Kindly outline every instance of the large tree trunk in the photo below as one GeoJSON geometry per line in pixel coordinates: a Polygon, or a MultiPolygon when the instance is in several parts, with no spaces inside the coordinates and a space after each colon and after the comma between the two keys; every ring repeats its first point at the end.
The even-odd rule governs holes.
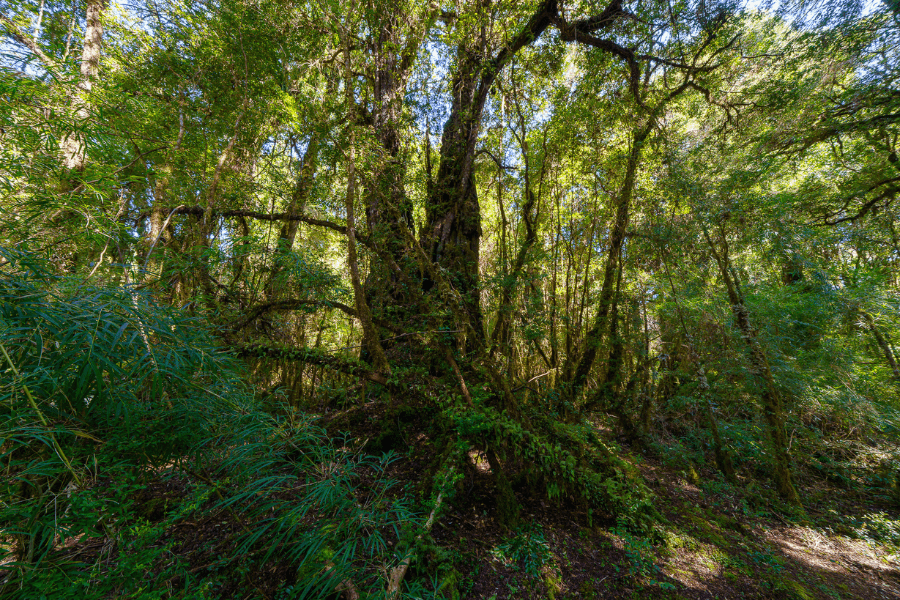
{"type": "MultiPolygon", "coordinates": [[[[488,57],[482,49],[487,45],[484,31],[457,49],[457,67],[453,78],[450,116],[443,129],[437,177],[428,195],[426,206],[426,222],[421,234],[421,243],[431,260],[450,274],[452,284],[460,296],[475,339],[467,339],[466,346],[470,349],[484,347],[485,337],[480,300],[479,275],[479,249],[482,232],[480,208],[473,177],[474,157],[487,95],[498,74],[520,49],[534,42],[550,24],[557,11],[555,0],[546,0],[538,8],[520,32],[497,51],[493,57],[488,57]]],[[[424,286],[427,292],[435,283],[426,279],[424,286]]]]}
{"type": "MultiPolygon", "coordinates": [[[[479,293],[479,247],[482,234],[480,208],[472,175],[476,142],[481,123],[486,95],[479,90],[481,57],[462,46],[459,50],[459,61],[452,88],[453,92],[450,117],[444,127],[441,145],[438,172],[426,206],[426,223],[422,233],[422,244],[431,259],[451,274],[451,282],[463,298],[465,311],[476,335],[483,338],[477,341],[483,343],[484,332],[479,293]]],[[[433,282],[425,281],[425,289],[429,290],[433,282]]]]}
{"type": "MultiPolygon", "coordinates": [[[[373,84],[371,110],[362,120],[371,130],[377,146],[367,149],[373,159],[362,196],[364,202],[368,237],[367,246],[374,252],[364,284],[365,301],[376,319],[406,324],[420,311],[415,305],[421,296],[420,283],[413,245],[415,238],[412,204],[405,190],[407,162],[401,143],[404,120],[404,105],[407,82],[420,46],[439,12],[436,6],[426,6],[420,13],[407,15],[402,20],[395,6],[386,4],[371,14],[366,26],[373,36],[367,48],[369,52],[364,68],[370,75],[373,84]]],[[[372,330],[365,333],[360,357],[366,360],[378,353],[372,330]]],[[[382,349],[391,346],[381,343],[382,349]]]]}
{"type": "MultiPolygon", "coordinates": [[[[410,319],[415,296],[408,288],[408,280],[416,278],[411,258],[411,252],[406,240],[415,237],[411,202],[407,195],[404,182],[407,168],[405,157],[401,153],[401,133],[404,95],[409,68],[395,49],[401,44],[396,15],[389,15],[372,26],[378,28],[378,37],[374,45],[374,96],[372,125],[380,152],[371,184],[364,194],[366,216],[370,243],[379,255],[372,260],[365,283],[366,300],[376,318],[402,323],[410,319]],[[398,235],[399,228],[407,229],[410,236],[398,235]]],[[[363,359],[373,354],[372,341],[367,336],[363,344],[363,359]]]]}

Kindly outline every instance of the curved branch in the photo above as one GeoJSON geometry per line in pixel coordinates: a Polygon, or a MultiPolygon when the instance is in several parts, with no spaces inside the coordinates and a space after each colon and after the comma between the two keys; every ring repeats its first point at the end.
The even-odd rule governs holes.
{"type": "Polygon", "coordinates": [[[511,42],[502,48],[490,62],[485,70],[484,76],[492,82],[497,73],[508,63],[519,50],[535,41],[552,22],[558,13],[557,0],[545,0],[538,8],[525,26],[511,42]]]}
{"type": "Polygon", "coordinates": [[[337,302],[323,301],[303,299],[288,299],[269,302],[259,305],[245,314],[243,318],[230,327],[234,331],[238,331],[246,327],[251,323],[266,313],[277,310],[290,310],[300,308],[304,306],[311,306],[327,308],[336,308],[353,317],[357,316],[356,311],[343,303],[337,302]]]}
{"type": "MultiPolygon", "coordinates": [[[[900,186],[889,186],[889,187],[881,193],[863,204],[855,214],[833,220],[829,220],[829,216],[834,217],[843,210],[824,216],[821,225],[835,226],[845,222],[853,222],[862,218],[871,211],[876,208],[879,202],[886,200],[886,206],[892,202],[900,191],[900,186]]],[[[872,191],[891,182],[900,180],[900,176],[874,184],[866,191],[872,191]]],[[[850,204],[850,198],[844,203],[844,209],[850,204]]]]}
{"type": "MultiPolygon", "coordinates": [[[[250,218],[263,221],[297,221],[315,226],[333,230],[344,235],[348,234],[346,226],[327,220],[289,212],[269,213],[240,209],[232,210],[211,210],[210,217],[239,217],[250,218]]],[[[173,214],[204,216],[207,210],[200,206],[181,206],[174,209],[173,214]]],[[[150,216],[150,212],[146,211],[136,215],[135,224],[139,223],[150,216]]],[[[357,237],[357,241],[368,247],[372,247],[369,239],[357,237]]]]}
{"type": "Polygon", "coordinates": [[[618,18],[629,18],[637,21],[641,21],[635,15],[622,9],[622,0],[613,0],[600,14],[573,22],[572,26],[578,31],[589,34],[610,27],[618,18]]]}
{"type": "MultiPolygon", "coordinates": [[[[324,301],[304,299],[288,299],[268,302],[257,306],[251,310],[239,321],[229,328],[233,331],[238,331],[246,327],[255,320],[268,312],[279,310],[291,310],[307,306],[311,306],[325,309],[334,308],[354,318],[358,318],[358,314],[355,309],[343,303],[336,301],[324,301]]],[[[404,331],[402,328],[392,322],[373,317],[373,323],[393,333],[403,335],[415,335],[404,331]]]]}
{"type": "Polygon", "coordinates": [[[322,366],[382,385],[389,385],[387,377],[381,373],[371,370],[370,366],[360,361],[353,361],[328,354],[315,349],[305,348],[296,349],[258,343],[235,345],[230,347],[238,357],[246,357],[269,358],[280,360],[302,362],[322,366]]]}
{"type": "Polygon", "coordinates": [[[640,68],[637,57],[632,49],[624,47],[611,40],[598,38],[594,36],[576,29],[571,25],[560,21],[560,31],[563,41],[574,41],[597,48],[614,55],[625,61],[629,69],[629,88],[635,99],[640,103],[639,87],[640,79],[640,68]]]}

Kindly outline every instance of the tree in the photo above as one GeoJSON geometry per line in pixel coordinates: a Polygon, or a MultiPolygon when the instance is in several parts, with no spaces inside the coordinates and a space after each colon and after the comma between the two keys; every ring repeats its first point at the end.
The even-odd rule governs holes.
{"type": "Polygon", "coordinates": [[[896,15],[887,8],[818,25],[717,3],[505,1],[456,3],[300,2],[141,3],[114,12],[91,0],[83,8],[54,3],[18,5],[0,25],[16,55],[2,64],[3,246],[56,253],[56,262],[86,280],[143,288],[157,300],[207,322],[224,346],[242,357],[260,390],[288,389],[293,410],[325,397],[383,402],[390,416],[411,409],[433,411],[443,475],[461,467],[469,450],[483,451],[497,480],[497,500],[508,525],[517,521],[516,479],[529,476],[553,497],[573,496],[645,531],[654,517],[650,494],[614,446],[600,440],[592,421],[608,413],[629,442],[653,447],[656,415],[675,414],[679,402],[697,406],[703,419],[692,427],[710,438],[718,468],[732,478],[742,453],[730,431],[761,419],[767,433],[766,456],[777,491],[795,505],[801,500],[787,429],[809,389],[836,383],[825,367],[832,351],[860,389],[895,389],[897,253],[896,15]],[[859,376],[860,357],[872,355],[881,365],[869,383],[859,376]]]}

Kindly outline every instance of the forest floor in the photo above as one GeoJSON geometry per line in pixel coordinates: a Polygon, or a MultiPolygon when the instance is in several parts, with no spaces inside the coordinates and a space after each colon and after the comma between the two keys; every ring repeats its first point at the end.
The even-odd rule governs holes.
{"type": "Polygon", "coordinates": [[[460,548],[461,563],[470,565],[459,587],[468,591],[461,597],[477,599],[532,598],[612,598],[733,599],[778,598],[804,600],[833,599],[900,599],[900,557],[897,550],[863,538],[843,523],[859,520],[846,515],[856,513],[860,518],[874,509],[855,500],[841,501],[836,492],[833,511],[797,524],[764,509],[748,515],[740,493],[728,487],[712,492],[688,481],[682,476],[645,459],[642,470],[659,498],[657,505],[669,523],[663,527],[665,542],[656,545],[609,531],[610,522],[588,527],[584,511],[551,509],[547,502],[533,497],[523,507],[523,517],[533,523],[531,531],[539,531],[550,556],[537,575],[499,551],[511,534],[501,531],[491,510],[492,482],[489,477],[475,485],[467,496],[454,498],[454,511],[445,518],[434,537],[439,544],[460,548]]]}
{"type": "MultiPolygon", "coordinates": [[[[495,480],[483,455],[473,449],[465,476],[443,509],[406,578],[435,582],[448,599],[496,600],[507,599],[671,599],[900,600],[900,552],[896,522],[900,511],[880,503],[860,487],[848,489],[811,477],[800,478],[806,513],[792,513],[759,498],[772,497],[759,483],[742,478],[737,485],[726,484],[712,469],[673,468],[670,461],[629,451],[625,456],[638,467],[657,498],[656,506],[664,517],[656,544],[617,529],[614,521],[595,516],[590,523],[586,511],[575,503],[549,502],[544,495],[521,485],[515,488],[521,504],[521,527],[514,532],[500,526],[494,499],[495,480]]],[[[392,449],[398,453],[388,472],[408,494],[427,494],[430,484],[424,476],[436,461],[427,414],[415,413],[392,420],[397,426],[385,428],[384,406],[373,402],[323,418],[329,432],[347,431],[368,453],[392,449]]],[[[229,543],[247,524],[214,513],[203,520],[185,519],[167,528],[161,539],[186,564],[189,573],[215,572],[230,549],[229,543]]],[[[296,575],[296,566],[281,563],[222,576],[216,595],[223,598],[273,598],[296,575]]],[[[161,473],[134,497],[138,513],[151,524],[163,522],[167,507],[189,497],[193,477],[161,473]]],[[[69,540],[60,551],[72,559],[100,564],[128,558],[99,538],[69,540]]],[[[165,586],[178,588],[190,582],[172,579],[165,586]]]]}
{"type": "MultiPolygon", "coordinates": [[[[758,484],[742,477],[736,485],[727,484],[713,469],[674,469],[655,457],[628,453],[658,498],[656,504],[666,521],[659,529],[661,540],[654,544],[616,529],[614,522],[594,519],[591,527],[585,510],[573,504],[561,507],[529,489],[517,487],[523,525],[519,532],[504,531],[499,524],[494,495],[494,478],[483,455],[470,452],[470,472],[431,532],[436,545],[444,549],[438,574],[450,596],[477,600],[526,599],[714,599],[859,600],[900,599],[900,548],[883,540],[897,540],[893,525],[900,511],[859,490],[850,490],[810,476],[800,481],[806,512],[799,515],[760,498],[773,497],[758,484]]],[[[378,406],[370,402],[353,417],[335,422],[353,424],[356,436],[372,435],[373,447],[405,448],[391,475],[416,485],[434,450],[423,432],[428,427],[419,416],[385,434],[378,406]]]]}

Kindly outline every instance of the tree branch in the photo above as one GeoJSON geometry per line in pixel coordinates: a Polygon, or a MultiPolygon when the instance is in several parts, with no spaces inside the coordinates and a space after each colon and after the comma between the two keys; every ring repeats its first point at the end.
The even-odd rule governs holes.
{"type": "MultiPolygon", "coordinates": [[[[883,192],[863,204],[855,214],[836,219],[830,220],[829,217],[835,217],[849,205],[850,199],[845,202],[844,208],[839,211],[823,216],[821,225],[835,226],[845,222],[853,222],[860,219],[874,209],[880,201],[886,200],[885,206],[893,201],[900,192],[900,186],[894,185],[890,185],[883,192]]],[[[872,185],[866,192],[870,192],[882,186],[896,181],[900,181],[900,177],[896,177],[888,180],[882,181],[872,185]]]]}
{"type": "MultiPolygon", "coordinates": [[[[279,310],[291,310],[307,306],[327,309],[332,308],[339,310],[351,317],[358,318],[358,314],[355,309],[343,303],[336,301],[325,301],[306,299],[288,299],[268,302],[257,306],[245,314],[243,318],[231,327],[231,331],[238,331],[246,327],[255,320],[268,312],[279,310]]],[[[373,317],[373,323],[393,333],[404,336],[417,334],[406,332],[395,323],[373,317]]]]}
{"type": "Polygon", "coordinates": [[[387,377],[371,369],[368,364],[358,361],[353,361],[328,354],[315,349],[305,348],[295,349],[260,343],[251,343],[253,344],[234,345],[230,347],[238,357],[272,358],[277,360],[294,361],[322,366],[386,386],[389,384],[387,377]]]}
{"type": "Polygon", "coordinates": [[[9,33],[11,37],[26,47],[40,59],[52,76],[57,77],[62,70],[62,65],[48,55],[38,46],[36,42],[18,27],[12,20],[5,16],[0,15],[0,21],[9,33]]]}
{"type": "Polygon", "coordinates": [[[623,17],[638,20],[633,14],[622,9],[622,0],[613,0],[600,14],[573,22],[572,27],[580,32],[588,34],[593,33],[601,29],[605,29],[611,26],[618,18],[623,17]]]}
{"type": "Polygon", "coordinates": [[[505,66],[520,49],[536,40],[551,23],[558,12],[557,0],[545,0],[531,17],[526,25],[510,43],[503,47],[490,62],[485,70],[483,77],[489,79],[488,84],[492,82],[497,73],[505,66]]]}
{"type": "MultiPolygon", "coordinates": [[[[319,219],[305,215],[285,212],[275,213],[265,213],[256,211],[240,209],[231,210],[212,210],[210,217],[242,217],[265,221],[298,221],[311,225],[330,229],[344,235],[348,234],[346,226],[327,220],[319,219]]],[[[202,207],[198,206],[183,206],[175,209],[172,214],[203,216],[207,210],[202,207]]],[[[150,216],[150,211],[140,213],[135,219],[135,223],[139,223],[150,216]]],[[[357,241],[371,248],[370,242],[364,238],[357,238],[357,241]]]]}

